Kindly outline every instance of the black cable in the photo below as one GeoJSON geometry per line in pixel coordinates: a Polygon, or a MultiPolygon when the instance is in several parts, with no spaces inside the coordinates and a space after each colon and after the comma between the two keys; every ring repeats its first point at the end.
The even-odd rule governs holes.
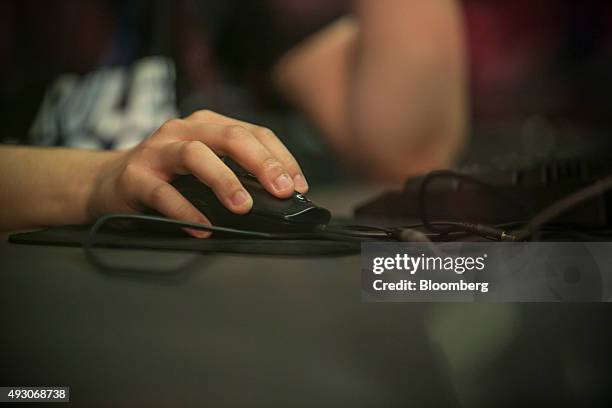
{"type": "Polygon", "coordinates": [[[384,238],[389,238],[392,233],[391,229],[387,228],[374,226],[364,225],[327,225],[324,229],[325,232],[337,234],[347,235],[356,237],[377,239],[384,238]]]}
{"type": "MultiPolygon", "coordinates": [[[[499,197],[507,201],[511,201],[527,213],[532,213],[523,203],[512,196],[500,192],[495,186],[474,177],[450,170],[442,170],[429,173],[424,177],[419,190],[419,211],[424,227],[431,231],[442,234],[452,232],[448,229],[442,230],[438,229],[435,225],[447,225],[472,231],[476,234],[487,237],[499,235],[501,228],[507,228],[518,223],[509,223],[492,227],[483,224],[473,223],[455,222],[459,225],[452,225],[451,222],[445,223],[429,221],[426,209],[426,196],[427,188],[433,179],[441,177],[453,178],[468,182],[485,187],[499,197]]],[[[612,188],[612,173],[588,186],[564,197],[538,213],[529,220],[524,228],[517,229],[508,234],[504,232],[500,237],[505,240],[512,240],[521,241],[530,237],[549,222],[565,212],[590,199],[612,188]]],[[[571,235],[584,237],[588,236],[595,237],[597,233],[588,232],[565,228],[555,230],[571,235]]],[[[549,230],[547,233],[553,232],[549,230]]]]}
{"type": "MultiPolygon", "coordinates": [[[[446,233],[450,230],[443,230],[436,228],[435,224],[430,221],[427,212],[426,195],[428,187],[434,179],[441,178],[448,178],[455,179],[477,185],[484,188],[495,195],[501,200],[505,202],[511,202],[528,216],[533,212],[521,201],[511,195],[500,192],[497,187],[473,176],[461,173],[451,170],[439,170],[433,171],[424,176],[419,188],[418,196],[419,204],[419,213],[422,224],[430,231],[441,233],[446,233]]],[[[465,224],[469,230],[474,230],[476,234],[481,235],[478,231],[490,232],[495,236],[499,235],[504,236],[500,231],[494,231],[494,227],[488,226],[483,224],[473,223],[461,223],[464,224],[461,228],[466,228],[465,224]]]]}
{"type": "Polygon", "coordinates": [[[137,214],[109,214],[101,217],[94,223],[90,230],[85,246],[87,248],[93,244],[94,238],[100,228],[110,221],[125,220],[140,221],[173,225],[179,227],[227,234],[252,238],[277,240],[318,239],[348,241],[352,240],[359,241],[366,239],[381,239],[380,234],[373,235],[357,231],[338,229],[322,229],[318,231],[311,232],[291,233],[278,233],[262,232],[215,226],[210,225],[176,220],[157,216],[137,214]]]}
{"type": "Polygon", "coordinates": [[[588,186],[570,194],[541,211],[530,220],[524,228],[513,232],[518,240],[523,240],[528,238],[541,227],[563,213],[592,198],[603,193],[612,188],[612,174],[609,175],[599,180],[588,186]]]}
{"type": "MultiPolygon", "coordinates": [[[[430,221],[429,226],[438,227],[446,226],[452,228],[446,230],[442,233],[436,233],[436,236],[460,232],[479,236],[487,239],[500,240],[514,240],[511,236],[497,226],[491,226],[475,223],[456,221],[430,221]]],[[[392,238],[402,241],[406,239],[401,239],[402,231],[428,227],[424,224],[413,224],[406,226],[389,228],[365,226],[354,226],[346,227],[355,230],[362,230],[369,229],[380,233],[379,237],[392,238]]],[[[360,236],[360,234],[353,231],[348,231],[344,230],[339,233],[356,236],[360,236]]],[[[365,236],[373,238],[378,238],[371,231],[365,236]]],[[[326,230],[330,231],[330,227],[326,230]]]]}
{"type": "MultiPolygon", "coordinates": [[[[107,245],[111,243],[97,242],[96,238],[100,229],[109,222],[121,220],[138,221],[167,224],[179,227],[220,233],[252,238],[278,240],[312,240],[319,239],[326,240],[363,242],[369,240],[389,239],[389,233],[382,236],[380,232],[374,234],[358,231],[354,231],[343,229],[336,229],[328,231],[324,229],[317,231],[305,233],[273,233],[243,230],[175,220],[157,216],[136,214],[110,214],[101,217],[93,224],[84,243],[84,252],[88,261],[100,270],[117,272],[117,268],[108,264],[93,250],[95,245],[107,245]]],[[[175,276],[174,271],[161,273],[158,277],[175,276]]],[[[129,273],[141,273],[146,271],[135,268],[130,268],[129,273]]]]}
{"type": "MultiPolygon", "coordinates": [[[[87,257],[94,263],[98,263],[92,251],[93,246],[98,244],[95,240],[99,230],[108,222],[120,220],[126,220],[162,223],[181,227],[252,238],[278,240],[314,240],[314,239],[361,242],[374,240],[383,241],[425,241],[430,242],[439,238],[439,234],[429,235],[413,229],[424,225],[416,224],[408,227],[394,228],[388,228],[364,226],[338,227],[327,227],[317,231],[302,233],[274,233],[243,230],[175,220],[157,216],[134,214],[110,214],[99,218],[90,229],[84,248],[87,257]]],[[[501,240],[507,239],[503,230],[470,223],[443,221],[434,221],[431,225],[442,226],[451,226],[455,228],[457,233],[481,236],[488,239],[501,240]]],[[[443,234],[449,238],[452,232],[443,234]]]]}

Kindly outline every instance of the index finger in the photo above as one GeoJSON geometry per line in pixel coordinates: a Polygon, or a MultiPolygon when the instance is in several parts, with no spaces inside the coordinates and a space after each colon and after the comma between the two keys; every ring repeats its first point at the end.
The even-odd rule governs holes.
{"type": "Polygon", "coordinates": [[[267,128],[232,118],[207,110],[201,110],[193,113],[185,119],[189,121],[204,123],[212,123],[230,126],[240,126],[250,131],[265,147],[285,168],[293,180],[296,190],[301,193],[306,193],[309,187],[305,177],[297,161],[286,147],[274,133],[274,132],[267,128]]]}

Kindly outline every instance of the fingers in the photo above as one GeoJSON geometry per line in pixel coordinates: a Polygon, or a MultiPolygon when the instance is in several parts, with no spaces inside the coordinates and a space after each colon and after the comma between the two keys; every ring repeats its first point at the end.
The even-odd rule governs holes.
{"type": "Polygon", "coordinates": [[[162,154],[166,162],[164,171],[170,174],[182,174],[191,173],[206,185],[210,187],[226,208],[238,214],[245,214],[252,208],[252,198],[244,188],[235,174],[209,147],[198,141],[190,140],[172,143],[166,146],[162,154]]]}
{"type": "Polygon", "coordinates": [[[285,167],[250,131],[243,127],[234,125],[229,126],[193,123],[199,134],[205,139],[208,146],[220,155],[231,157],[244,168],[255,175],[267,190],[278,197],[285,198],[291,195],[295,190],[293,179],[285,167]],[[213,126],[219,130],[212,132],[213,126]]]}
{"type": "Polygon", "coordinates": [[[258,127],[260,128],[252,130],[253,134],[285,167],[292,178],[295,186],[295,190],[303,194],[307,192],[309,187],[301,169],[294,157],[285,146],[272,131],[266,128],[258,127]]]}
{"type": "MultiPolygon", "coordinates": [[[[253,200],[232,170],[220,159],[219,155],[227,155],[256,176],[262,184],[270,193],[282,198],[289,196],[296,190],[304,194],[308,189],[307,182],[296,160],[273,132],[268,129],[206,111],[200,111],[192,115],[186,120],[175,119],[167,122],[150,137],[127,155],[127,166],[120,173],[117,180],[119,191],[123,192],[124,203],[134,209],[141,204],[151,208],[172,219],[199,223],[210,224],[209,220],[169,183],[175,174],[193,174],[203,183],[210,187],[225,207],[237,214],[247,213],[252,208],[253,200]]],[[[186,229],[189,233],[197,237],[207,237],[209,232],[186,229]]]]}
{"type": "MultiPolygon", "coordinates": [[[[157,211],[170,219],[211,225],[208,219],[201,213],[171,185],[164,181],[156,178],[150,175],[142,175],[134,174],[132,179],[137,180],[135,193],[137,201],[143,205],[157,211]]],[[[206,231],[185,228],[184,230],[193,236],[199,238],[206,238],[212,234],[206,231]]]]}
{"type": "MultiPolygon", "coordinates": [[[[289,197],[295,190],[293,178],[283,164],[248,130],[240,126],[233,125],[229,126],[216,124],[182,121],[169,121],[173,126],[164,125],[161,130],[172,134],[174,138],[185,142],[192,141],[201,141],[201,145],[213,151],[199,154],[199,161],[204,160],[204,155],[215,163],[220,161],[219,157],[213,158],[214,153],[229,156],[257,177],[265,188],[274,195],[281,198],[289,197]]],[[[175,172],[192,172],[193,168],[185,169],[180,167],[174,169],[175,172]]],[[[192,163],[196,169],[207,163],[199,163],[194,159],[192,163]]],[[[177,165],[181,164],[186,157],[171,156],[179,159],[177,165]]],[[[193,150],[203,150],[202,146],[193,145],[193,150]]],[[[231,172],[227,166],[223,165],[225,170],[231,172]]],[[[201,180],[205,181],[202,175],[201,180]]]]}
{"type": "Polygon", "coordinates": [[[308,189],[308,185],[301,169],[294,157],[273,132],[269,129],[231,118],[209,111],[204,110],[195,112],[186,119],[189,121],[203,123],[213,123],[228,126],[239,126],[249,131],[282,165],[293,180],[296,190],[302,193],[306,193],[308,189]]]}

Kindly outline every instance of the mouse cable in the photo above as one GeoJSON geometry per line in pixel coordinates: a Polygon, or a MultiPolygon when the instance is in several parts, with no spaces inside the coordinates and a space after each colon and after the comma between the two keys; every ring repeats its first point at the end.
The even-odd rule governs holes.
{"type": "Polygon", "coordinates": [[[574,192],[568,195],[542,210],[538,213],[528,222],[524,228],[512,232],[512,235],[518,240],[524,240],[530,237],[540,228],[555,218],[569,210],[590,199],[612,189],[612,174],[609,174],[590,185],[574,192]]]}
{"type": "MultiPolygon", "coordinates": [[[[175,220],[158,216],[135,214],[110,214],[101,217],[93,224],[84,243],[84,251],[87,258],[95,264],[101,264],[93,250],[93,246],[105,244],[96,240],[99,230],[109,222],[124,220],[139,221],[153,223],[161,223],[174,226],[221,233],[230,235],[260,239],[292,240],[314,239],[342,241],[346,242],[383,241],[418,242],[430,243],[439,234],[429,234],[413,229],[423,225],[414,225],[396,228],[388,228],[364,226],[339,227],[332,226],[316,231],[305,233],[273,233],[244,230],[175,220]]],[[[488,235],[489,240],[495,234],[501,235],[498,230],[488,231],[473,227],[469,223],[451,222],[433,222],[434,225],[454,226],[457,231],[484,236],[488,235]]]]}
{"type": "Polygon", "coordinates": [[[262,232],[215,226],[211,225],[176,220],[159,216],[136,214],[108,214],[99,218],[91,227],[87,238],[84,245],[86,250],[96,244],[95,239],[100,229],[109,222],[121,220],[146,222],[167,224],[183,228],[188,228],[250,238],[278,240],[292,240],[315,239],[345,241],[361,241],[371,239],[388,239],[392,238],[389,233],[385,233],[379,232],[375,234],[361,231],[341,229],[337,228],[328,230],[324,229],[311,232],[281,233],[262,232]]]}
{"type": "Polygon", "coordinates": [[[101,217],[92,225],[86,238],[83,247],[85,255],[89,262],[101,269],[108,269],[108,267],[94,251],[95,245],[105,245],[96,240],[99,230],[109,222],[122,220],[127,221],[139,221],[153,223],[160,223],[179,227],[227,234],[251,238],[283,240],[314,239],[361,242],[370,239],[376,239],[380,240],[380,235],[376,237],[362,235],[353,236],[342,234],[338,231],[332,232],[289,233],[272,233],[244,230],[209,225],[176,220],[158,216],[135,214],[109,214],[101,217]]]}

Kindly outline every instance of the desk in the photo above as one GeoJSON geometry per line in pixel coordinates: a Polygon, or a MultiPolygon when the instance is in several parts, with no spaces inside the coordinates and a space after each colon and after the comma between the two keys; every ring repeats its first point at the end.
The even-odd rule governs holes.
{"type": "MultiPolygon", "coordinates": [[[[69,385],[72,401],[78,406],[163,406],[236,406],[393,406],[484,405],[544,399],[561,403],[601,398],[609,382],[612,337],[608,330],[612,319],[608,305],[501,305],[369,304],[360,302],[359,257],[287,258],[257,256],[199,255],[185,270],[185,279],[172,283],[109,276],[92,269],[79,248],[20,246],[0,241],[0,319],[2,326],[0,385],[69,385]]],[[[144,263],[181,262],[195,255],[122,251],[116,258],[144,263]]]]}

